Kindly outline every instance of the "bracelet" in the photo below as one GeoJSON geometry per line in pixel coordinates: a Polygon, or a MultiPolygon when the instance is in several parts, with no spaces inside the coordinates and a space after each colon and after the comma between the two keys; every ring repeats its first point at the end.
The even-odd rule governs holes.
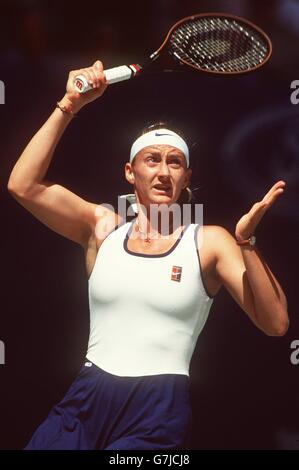
{"type": "Polygon", "coordinates": [[[56,108],[59,108],[63,113],[71,115],[73,117],[77,117],[77,114],[74,113],[69,109],[65,106],[61,106],[58,101],[56,104],[56,108]]]}
{"type": "Polygon", "coordinates": [[[237,239],[236,242],[238,245],[247,245],[252,246],[252,247],[256,245],[256,236],[253,235],[251,236],[246,240],[239,241],[237,239]]]}

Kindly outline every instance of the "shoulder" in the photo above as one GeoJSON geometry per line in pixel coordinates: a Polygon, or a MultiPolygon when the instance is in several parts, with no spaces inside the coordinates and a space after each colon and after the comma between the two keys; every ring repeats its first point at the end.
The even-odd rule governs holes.
{"type": "Polygon", "coordinates": [[[242,255],[234,237],[232,235],[228,230],[221,226],[215,225],[203,225],[198,232],[197,237],[198,253],[202,262],[204,276],[206,276],[206,283],[210,282],[209,289],[210,292],[217,292],[227,277],[227,273],[232,272],[237,272],[237,268],[242,267],[242,255]]]}
{"type": "Polygon", "coordinates": [[[230,232],[222,226],[214,225],[202,225],[197,233],[197,238],[198,246],[201,247],[201,246],[205,247],[215,254],[217,253],[217,251],[223,247],[227,246],[227,244],[232,242],[234,239],[230,232]]]}
{"type": "Polygon", "coordinates": [[[98,248],[104,240],[116,227],[124,222],[124,218],[114,211],[113,206],[105,203],[99,204],[92,204],[93,208],[93,214],[92,229],[88,240],[86,240],[86,246],[94,245],[98,248]]]}
{"type": "Polygon", "coordinates": [[[221,226],[215,225],[202,225],[198,231],[197,236],[197,247],[199,252],[203,254],[210,264],[216,268],[217,263],[221,260],[229,258],[229,257],[239,255],[240,250],[237,244],[235,239],[229,231],[225,228],[221,226]]]}
{"type": "Polygon", "coordinates": [[[221,251],[226,251],[221,247],[224,247],[226,238],[231,236],[227,230],[221,226],[211,225],[201,225],[197,232],[197,247],[202,273],[203,281],[206,287],[207,292],[209,292],[210,297],[214,297],[220,289],[222,283],[217,273],[217,265],[221,251]]]}

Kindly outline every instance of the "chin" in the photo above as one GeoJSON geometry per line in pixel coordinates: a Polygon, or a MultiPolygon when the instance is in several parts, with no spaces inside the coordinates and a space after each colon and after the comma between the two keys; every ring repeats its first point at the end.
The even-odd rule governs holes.
{"type": "Polygon", "coordinates": [[[174,202],[173,198],[165,196],[159,196],[161,197],[156,197],[152,198],[151,203],[154,204],[163,204],[170,205],[175,203],[175,200],[174,202]]]}
{"type": "Polygon", "coordinates": [[[173,199],[172,195],[166,194],[154,194],[156,195],[151,195],[151,199],[156,200],[171,201],[173,199]]]}
{"type": "Polygon", "coordinates": [[[173,200],[173,193],[169,191],[167,192],[159,192],[161,193],[153,192],[151,193],[150,198],[154,200],[160,200],[164,202],[174,201],[173,200]]]}

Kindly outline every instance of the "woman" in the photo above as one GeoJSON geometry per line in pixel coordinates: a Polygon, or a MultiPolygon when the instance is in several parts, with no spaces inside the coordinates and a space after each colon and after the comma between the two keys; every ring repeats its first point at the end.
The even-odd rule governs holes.
{"type": "Polygon", "coordinates": [[[47,121],[28,144],[12,171],[8,185],[9,191],[24,207],[51,229],[81,245],[85,253],[87,274],[89,278],[90,334],[86,361],[76,379],[61,402],[53,408],[47,418],[36,431],[26,449],[167,449],[182,448],[191,422],[191,412],[189,398],[189,365],[198,336],[205,323],[214,297],[223,284],[254,324],[268,335],[282,336],[288,328],[287,302],[280,285],[256,248],[254,234],[256,227],[267,210],[284,191],[285,183],[279,180],[237,223],[234,237],[222,227],[188,223],[184,224],[167,209],[181,199],[188,186],[191,175],[188,146],[182,137],[170,129],[150,129],[133,143],[129,161],[125,166],[126,179],[135,189],[137,217],[130,223],[105,206],[89,203],[66,189],[45,179],[56,145],[73,117],[83,106],[101,96],[107,87],[101,61],[97,61],[92,67],[70,72],[65,95],[47,121]],[[94,89],[82,96],[73,87],[74,76],[84,74],[94,89]],[[151,208],[157,208],[155,217],[151,216],[151,208]]]}

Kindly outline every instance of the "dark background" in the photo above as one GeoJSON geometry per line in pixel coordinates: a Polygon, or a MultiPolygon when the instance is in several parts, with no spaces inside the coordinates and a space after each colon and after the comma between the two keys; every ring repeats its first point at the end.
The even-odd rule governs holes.
{"type": "Polygon", "coordinates": [[[163,0],[115,2],[0,1],[0,78],[5,84],[5,104],[0,105],[1,133],[1,294],[0,339],[5,343],[5,364],[0,366],[0,449],[19,449],[24,446],[37,426],[46,416],[51,406],[63,396],[80,367],[86,350],[89,322],[87,288],[83,252],[80,247],[49,230],[22,208],[7,192],[6,185],[13,166],[27,142],[47,118],[63,95],[68,71],[92,64],[99,57],[106,68],[139,61],[158,47],[170,26],[181,17],[200,12],[217,11],[233,13],[254,21],[268,33],[273,42],[273,56],[267,65],[253,74],[230,78],[208,77],[198,73],[154,73],[109,87],[102,98],[83,109],[71,123],[57,149],[47,177],[93,202],[114,202],[117,195],[132,191],[124,178],[123,169],[132,140],[145,124],[168,117],[197,143],[192,156],[193,187],[198,187],[197,202],[204,204],[204,223],[222,225],[233,233],[236,222],[279,178],[287,182],[285,193],[270,210],[258,228],[257,233],[260,250],[283,286],[288,299],[291,324],[287,334],[280,338],[266,336],[255,327],[223,288],[217,296],[193,357],[191,367],[194,425],[188,449],[299,449],[299,367],[290,363],[291,342],[299,337],[299,327],[296,291],[298,273],[299,107],[290,103],[290,82],[299,78],[299,2],[295,0],[205,1],[169,1],[163,0]]]}

